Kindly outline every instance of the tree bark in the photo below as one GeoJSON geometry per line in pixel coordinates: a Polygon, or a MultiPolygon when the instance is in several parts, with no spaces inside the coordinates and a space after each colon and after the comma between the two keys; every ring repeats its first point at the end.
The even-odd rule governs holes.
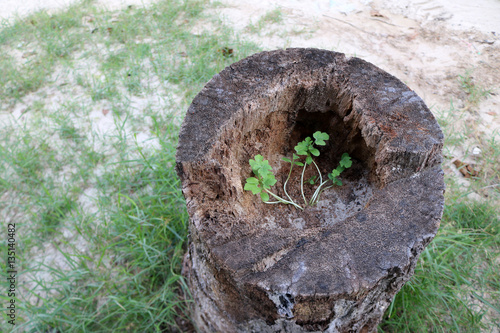
{"type": "MultiPolygon", "coordinates": [[[[193,100],[182,126],[177,154],[177,169],[190,218],[189,227],[190,234],[187,275],[193,299],[193,318],[200,332],[374,332],[394,296],[412,275],[419,255],[436,234],[442,214],[444,185],[441,167],[443,135],[435,119],[422,100],[402,82],[371,64],[357,58],[346,58],[343,54],[317,49],[288,49],[256,54],[229,66],[211,80],[193,100]],[[248,160],[260,153],[268,160],[278,181],[272,190],[285,198],[283,187],[290,166],[280,158],[292,156],[294,145],[316,131],[326,132],[331,136],[316,162],[324,175],[337,166],[341,155],[347,151],[354,160],[353,166],[340,175],[344,185],[333,187],[324,192],[319,203],[302,211],[290,205],[270,205],[263,203],[257,195],[243,189],[246,178],[253,176],[248,160]]],[[[288,186],[296,195],[299,182],[293,174],[288,186]]]]}

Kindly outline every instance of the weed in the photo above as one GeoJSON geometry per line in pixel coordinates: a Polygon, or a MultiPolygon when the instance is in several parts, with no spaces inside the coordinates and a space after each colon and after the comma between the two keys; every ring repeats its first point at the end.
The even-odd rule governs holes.
{"type": "Polygon", "coordinates": [[[458,79],[461,87],[467,94],[469,103],[473,105],[477,105],[482,99],[486,98],[490,95],[492,91],[481,86],[477,84],[474,80],[470,70],[466,71],[464,75],[459,75],[458,79]]]}
{"type": "MultiPolygon", "coordinates": [[[[259,18],[255,24],[250,23],[247,27],[247,30],[251,33],[260,35],[264,28],[268,29],[270,25],[275,24],[279,24],[283,22],[284,18],[283,12],[280,8],[276,8],[272,10],[267,12],[263,16],[259,18]]],[[[269,34],[269,29],[268,32],[269,34]]]]}
{"type": "MultiPolygon", "coordinates": [[[[328,174],[328,178],[332,181],[333,185],[323,188],[324,185],[327,184],[328,180],[324,181],[318,166],[314,161],[313,156],[317,157],[321,154],[318,149],[313,146],[315,145],[324,146],[329,138],[329,134],[318,131],[313,134],[314,141],[309,137],[297,144],[294,148],[298,155],[304,155],[305,159],[304,163],[297,161],[299,157],[293,153],[292,160],[285,157],[281,160],[291,164],[288,175],[283,187],[288,200],[284,199],[269,191],[270,187],[275,185],[276,180],[268,161],[263,159],[262,155],[256,155],[254,160],[250,159],[249,162],[253,172],[256,177],[250,177],[246,179],[246,183],[244,189],[250,191],[254,194],[260,194],[262,201],[268,204],[274,204],[279,203],[290,204],[303,211],[304,208],[297,204],[290,196],[287,191],[287,184],[290,178],[294,164],[303,167],[301,175],[300,185],[301,191],[305,206],[316,204],[319,200],[321,193],[334,185],[342,185],[341,180],[337,178],[345,169],[351,167],[352,163],[351,159],[347,153],[343,154],[338,167],[328,174]],[[304,189],[304,175],[306,167],[311,164],[315,166],[319,176],[319,184],[314,193],[309,201],[305,198],[304,189]],[[271,202],[269,201],[269,194],[279,201],[271,202]]],[[[314,186],[315,182],[312,178],[308,182],[314,186]]]]}

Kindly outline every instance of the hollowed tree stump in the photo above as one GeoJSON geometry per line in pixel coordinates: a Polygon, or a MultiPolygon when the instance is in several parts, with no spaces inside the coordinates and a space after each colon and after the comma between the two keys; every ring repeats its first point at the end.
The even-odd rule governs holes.
{"type": "MultiPolygon", "coordinates": [[[[189,226],[190,236],[187,273],[193,298],[193,318],[200,332],[373,332],[395,294],[412,275],[419,254],[437,233],[443,209],[443,175],[440,168],[443,135],[436,121],[422,100],[402,82],[371,64],[357,58],[346,58],[343,54],[317,49],[289,49],[256,54],[229,66],[211,80],[196,97],[189,108],[181,130],[177,156],[177,167],[190,218],[189,226]],[[290,157],[296,144],[316,131],[328,132],[330,138],[317,161],[324,175],[336,167],[343,152],[349,153],[355,163],[340,176],[345,185],[324,191],[319,204],[302,211],[290,205],[266,205],[257,196],[243,189],[246,178],[253,176],[248,160],[259,153],[269,160],[278,181],[272,190],[284,197],[282,186],[290,166],[280,159],[284,156],[290,157]]],[[[300,203],[299,176],[295,172],[287,188],[300,203]]]]}

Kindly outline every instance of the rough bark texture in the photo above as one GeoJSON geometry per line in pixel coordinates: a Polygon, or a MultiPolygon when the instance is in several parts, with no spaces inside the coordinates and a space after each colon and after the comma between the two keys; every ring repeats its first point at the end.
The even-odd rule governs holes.
{"type": "Polygon", "coordinates": [[[411,276],[420,253],[436,234],[442,214],[444,185],[440,167],[443,135],[436,121],[421,99],[402,82],[371,64],[357,58],[346,58],[343,54],[317,49],[289,49],[256,54],[231,65],[213,78],[194,99],[183,123],[177,155],[177,170],[181,179],[190,219],[190,236],[187,273],[194,301],[193,316],[200,332],[373,332],[394,295],[411,276]],[[336,167],[342,153],[347,152],[353,157],[354,165],[342,174],[344,185],[327,190],[318,205],[301,211],[289,205],[265,205],[258,197],[243,189],[245,179],[252,175],[248,160],[259,153],[269,160],[278,181],[273,190],[283,196],[282,184],[288,173],[288,165],[280,157],[290,156],[296,143],[318,130],[329,133],[330,138],[317,161],[324,174],[336,167]]]}

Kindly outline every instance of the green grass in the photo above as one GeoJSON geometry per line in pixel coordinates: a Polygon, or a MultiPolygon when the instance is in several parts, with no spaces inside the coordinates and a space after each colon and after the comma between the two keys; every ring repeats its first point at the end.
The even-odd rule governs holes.
{"type": "Polygon", "coordinates": [[[474,332],[487,331],[500,324],[500,279],[500,268],[497,263],[500,252],[500,236],[499,231],[500,221],[497,210],[489,203],[467,202],[457,201],[448,197],[448,203],[445,207],[441,229],[433,241],[423,252],[420,258],[413,277],[396,296],[380,328],[380,332],[474,332]]]}
{"type": "MultiPolygon", "coordinates": [[[[255,44],[243,41],[217,17],[204,14],[212,6],[208,1],[182,0],[161,1],[148,7],[135,6],[112,12],[100,9],[87,0],[52,15],[41,11],[0,29],[0,139],[0,215],[6,223],[17,223],[19,282],[17,332],[176,332],[181,321],[189,321],[187,310],[189,295],[180,271],[187,240],[187,215],[175,169],[175,150],[181,117],[192,99],[210,78],[231,63],[260,50],[255,44]],[[211,32],[193,33],[191,28],[201,22],[211,27],[211,32]],[[233,49],[231,56],[222,50],[233,49]]],[[[396,297],[379,330],[390,332],[473,332],[498,326],[499,272],[498,210],[494,208],[498,195],[498,139],[494,136],[482,139],[483,179],[476,180],[473,189],[483,188],[484,202],[468,202],[461,188],[448,178],[447,200],[441,230],[419,260],[414,277],[396,297]]],[[[465,144],[474,131],[460,127],[465,111],[451,108],[438,119],[447,134],[445,150],[465,144]]],[[[267,13],[254,24],[251,33],[258,35],[284,20],[285,14],[278,9],[267,13]]],[[[6,289],[6,263],[0,260],[1,288],[6,289]]],[[[0,332],[11,331],[3,311],[0,332]]],[[[464,80],[464,86],[474,88],[471,82],[464,80]]],[[[2,302],[9,300],[1,293],[2,302]]],[[[0,250],[7,251],[2,242],[0,250]]]]}
{"type": "Polygon", "coordinates": [[[275,9],[268,11],[255,22],[257,23],[250,23],[247,27],[247,29],[250,33],[260,35],[264,30],[267,36],[276,33],[270,29],[273,25],[282,23],[284,20],[284,14],[280,8],[275,8],[275,9]]]}
{"type": "Polygon", "coordinates": [[[472,75],[472,70],[467,70],[463,75],[459,75],[458,79],[460,86],[464,91],[467,95],[468,101],[471,105],[476,105],[482,100],[488,97],[492,93],[492,89],[487,89],[479,84],[475,81],[472,75]]]}
{"type": "MultiPolygon", "coordinates": [[[[19,267],[17,331],[40,332],[157,332],[178,330],[179,318],[187,318],[184,294],[188,292],[180,271],[187,235],[187,215],[175,169],[175,149],[182,114],[194,96],[210,78],[231,63],[259,50],[256,45],[240,41],[218,18],[205,15],[203,9],[210,7],[208,1],[162,1],[147,8],[133,7],[115,13],[93,7],[93,1],[85,1],[52,16],[42,11],[0,29],[0,67],[5,77],[0,83],[1,117],[0,182],[0,210],[8,222],[15,222],[18,227],[19,267]],[[190,31],[196,21],[208,21],[215,29],[214,33],[195,34],[190,31]],[[219,51],[227,47],[234,49],[232,57],[226,57],[219,51]],[[24,104],[24,111],[7,116],[13,109],[24,104]],[[24,58],[17,55],[25,50],[35,50],[24,58]],[[92,27],[81,25],[84,20],[91,21],[92,27]]],[[[1,331],[11,331],[4,314],[1,331]]]]}

